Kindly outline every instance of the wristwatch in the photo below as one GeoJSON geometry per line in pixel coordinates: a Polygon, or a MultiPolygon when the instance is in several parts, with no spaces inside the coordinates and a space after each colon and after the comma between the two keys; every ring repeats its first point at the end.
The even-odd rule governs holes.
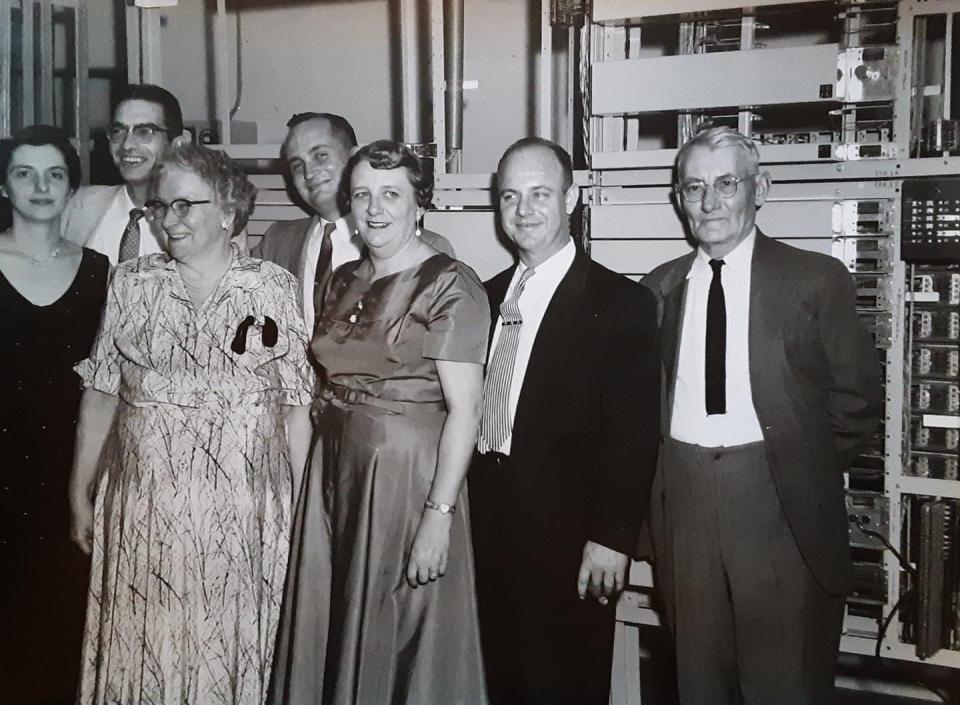
{"type": "Polygon", "coordinates": [[[443,515],[450,514],[454,514],[456,511],[456,506],[451,504],[441,503],[437,503],[427,499],[424,504],[425,508],[436,511],[443,515]]]}

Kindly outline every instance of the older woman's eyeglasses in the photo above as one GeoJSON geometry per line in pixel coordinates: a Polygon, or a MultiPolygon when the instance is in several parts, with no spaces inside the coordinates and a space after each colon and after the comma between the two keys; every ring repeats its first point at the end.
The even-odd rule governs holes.
{"type": "Polygon", "coordinates": [[[150,142],[157,134],[173,132],[165,128],[153,123],[146,123],[127,126],[121,123],[112,123],[106,127],[106,133],[110,142],[115,143],[123,142],[128,134],[132,135],[134,141],[140,144],[144,144],[150,142]]]}
{"type": "Polygon", "coordinates": [[[144,203],[144,213],[148,220],[163,221],[169,209],[176,216],[181,219],[187,216],[191,207],[195,205],[212,203],[212,200],[192,200],[182,198],[174,200],[168,204],[160,199],[153,199],[144,203]]]}
{"type": "Polygon", "coordinates": [[[737,193],[739,184],[743,181],[753,178],[753,174],[739,178],[731,175],[724,175],[716,179],[712,185],[700,180],[690,181],[674,187],[686,202],[700,202],[706,195],[708,188],[712,187],[719,197],[730,198],[737,193]]]}

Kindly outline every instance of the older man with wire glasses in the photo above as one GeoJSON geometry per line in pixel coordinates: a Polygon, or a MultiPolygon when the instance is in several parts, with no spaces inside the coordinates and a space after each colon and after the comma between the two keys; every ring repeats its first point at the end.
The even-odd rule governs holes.
{"type": "Polygon", "coordinates": [[[863,447],[879,422],[881,391],[876,352],[854,309],[854,285],[843,265],[830,257],[793,248],[763,235],[755,225],[756,212],[769,194],[770,176],[759,169],[757,148],[750,139],[725,126],[704,130],[680,149],[677,159],[676,201],[698,249],[655,270],[642,281],[657,295],[661,322],[661,354],[664,371],[663,438],[650,510],[657,583],[675,639],[680,701],[688,705],[817,705],[830,702],[846,593],[852,585],[842,471],[863,447]]]}

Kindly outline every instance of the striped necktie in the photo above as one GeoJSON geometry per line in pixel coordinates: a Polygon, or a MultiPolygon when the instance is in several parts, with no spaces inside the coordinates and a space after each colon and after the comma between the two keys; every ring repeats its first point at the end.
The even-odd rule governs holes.
{"type": "Polygon", "coordinates": [[[134,208],[129,211],[129,218],[121,238],[118,251],[118,263],[139,257],[140,245],[140,234],[139,221],[144,215],[144,211],[138,208],[134,208]]]}
{"type": "Polygon", "coordinates": [[[509,399],[522,322],[519,307],[519,299],[523,292],[527,282],[535,273],[534,268],[527,268],[523,272],[511,296],[503,301],[500,308],[502,321],[500,335],[488,368],[484,388],[483,410],[480,427],[478,447],[480,452],[497,451],[512,434],[512,425],[509,410],[509,399]]]}

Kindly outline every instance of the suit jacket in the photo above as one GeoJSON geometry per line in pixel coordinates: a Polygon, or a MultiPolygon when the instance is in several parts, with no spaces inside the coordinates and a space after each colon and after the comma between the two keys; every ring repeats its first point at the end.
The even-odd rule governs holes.
{"type": "MultiPolygon", "coordinates": [[[[94,233],[100,225],[106,213],[116,197],[125,188],[124,184],[112,186],[97,185],[80,187],[68,202],[61,219],[61,232],[64,237],[82,246],[87,245],[94,233]]],[[[125,217],[123,222],[118,224],[117,232],[122,233],[127,221],[125,217]]]]}
{"type": "MultiPolygon", "coordinates": [[[[878,425],[882,401],[877,353],[855,310],[855,291],[851,276],[839,261],[829,256],[804,251],[776,241],[758,232],[752,259],[749,322],[749,359],[753,402],[764,437],[768,460],[783,510],[800,551],[817,581],[831,594],[848,592],[851,579],[842,469],[856,457],[878,425]]],[[[664,387],[662,415],[664,434],[668,436],[683,318],[687,276],[696,252],[659,266],[642,281],[658,298],[664,387]]],[[[664,517],[658,476],[651,513],[654,525],[664,517]]],[[[669,472],[671,468],[659,468],[659,473],[669,472]]]]}
{"type": "MultiPolygon", "coordinates": [[[[315,216],[295,220],[277,221],[270,225],[260,241],[251,251],[252,256],[271,261],[283,267],[295,275],[301,283],[305,277],[313,278],[314,272],[306,272],[306,254],[309,235],[317,220],[315,216]]],[[[421,240],[440,251],[455,258],[454,250],[445,237],[428,230],[421,230],[421,240]]],[[[354,230],[352,218],[348,213],[346,218],[349,229],[354,230]]]]}
{"type": "MultiPolygon", "coordinates": [[[[583,546],[588,539],[627,554],[633,553],[654,474],[659,435],[659,363],[656,345],[656,307],[654,299],[643,287],[593,262],[579,250],[547,307],[535,340],[517,403],[511,442],[511,486],[502,489],[519,508],[518,544],[511,547],[522,555],[519,564],[531,567],[538,585],[554,585],[565,594],[572,590],[583,546]],[[555,580],[541,579],[553,570],[555,580]]],[[[496,324],[513,272],[511,267],[487,282],[492,324],[496,324]]]]}

